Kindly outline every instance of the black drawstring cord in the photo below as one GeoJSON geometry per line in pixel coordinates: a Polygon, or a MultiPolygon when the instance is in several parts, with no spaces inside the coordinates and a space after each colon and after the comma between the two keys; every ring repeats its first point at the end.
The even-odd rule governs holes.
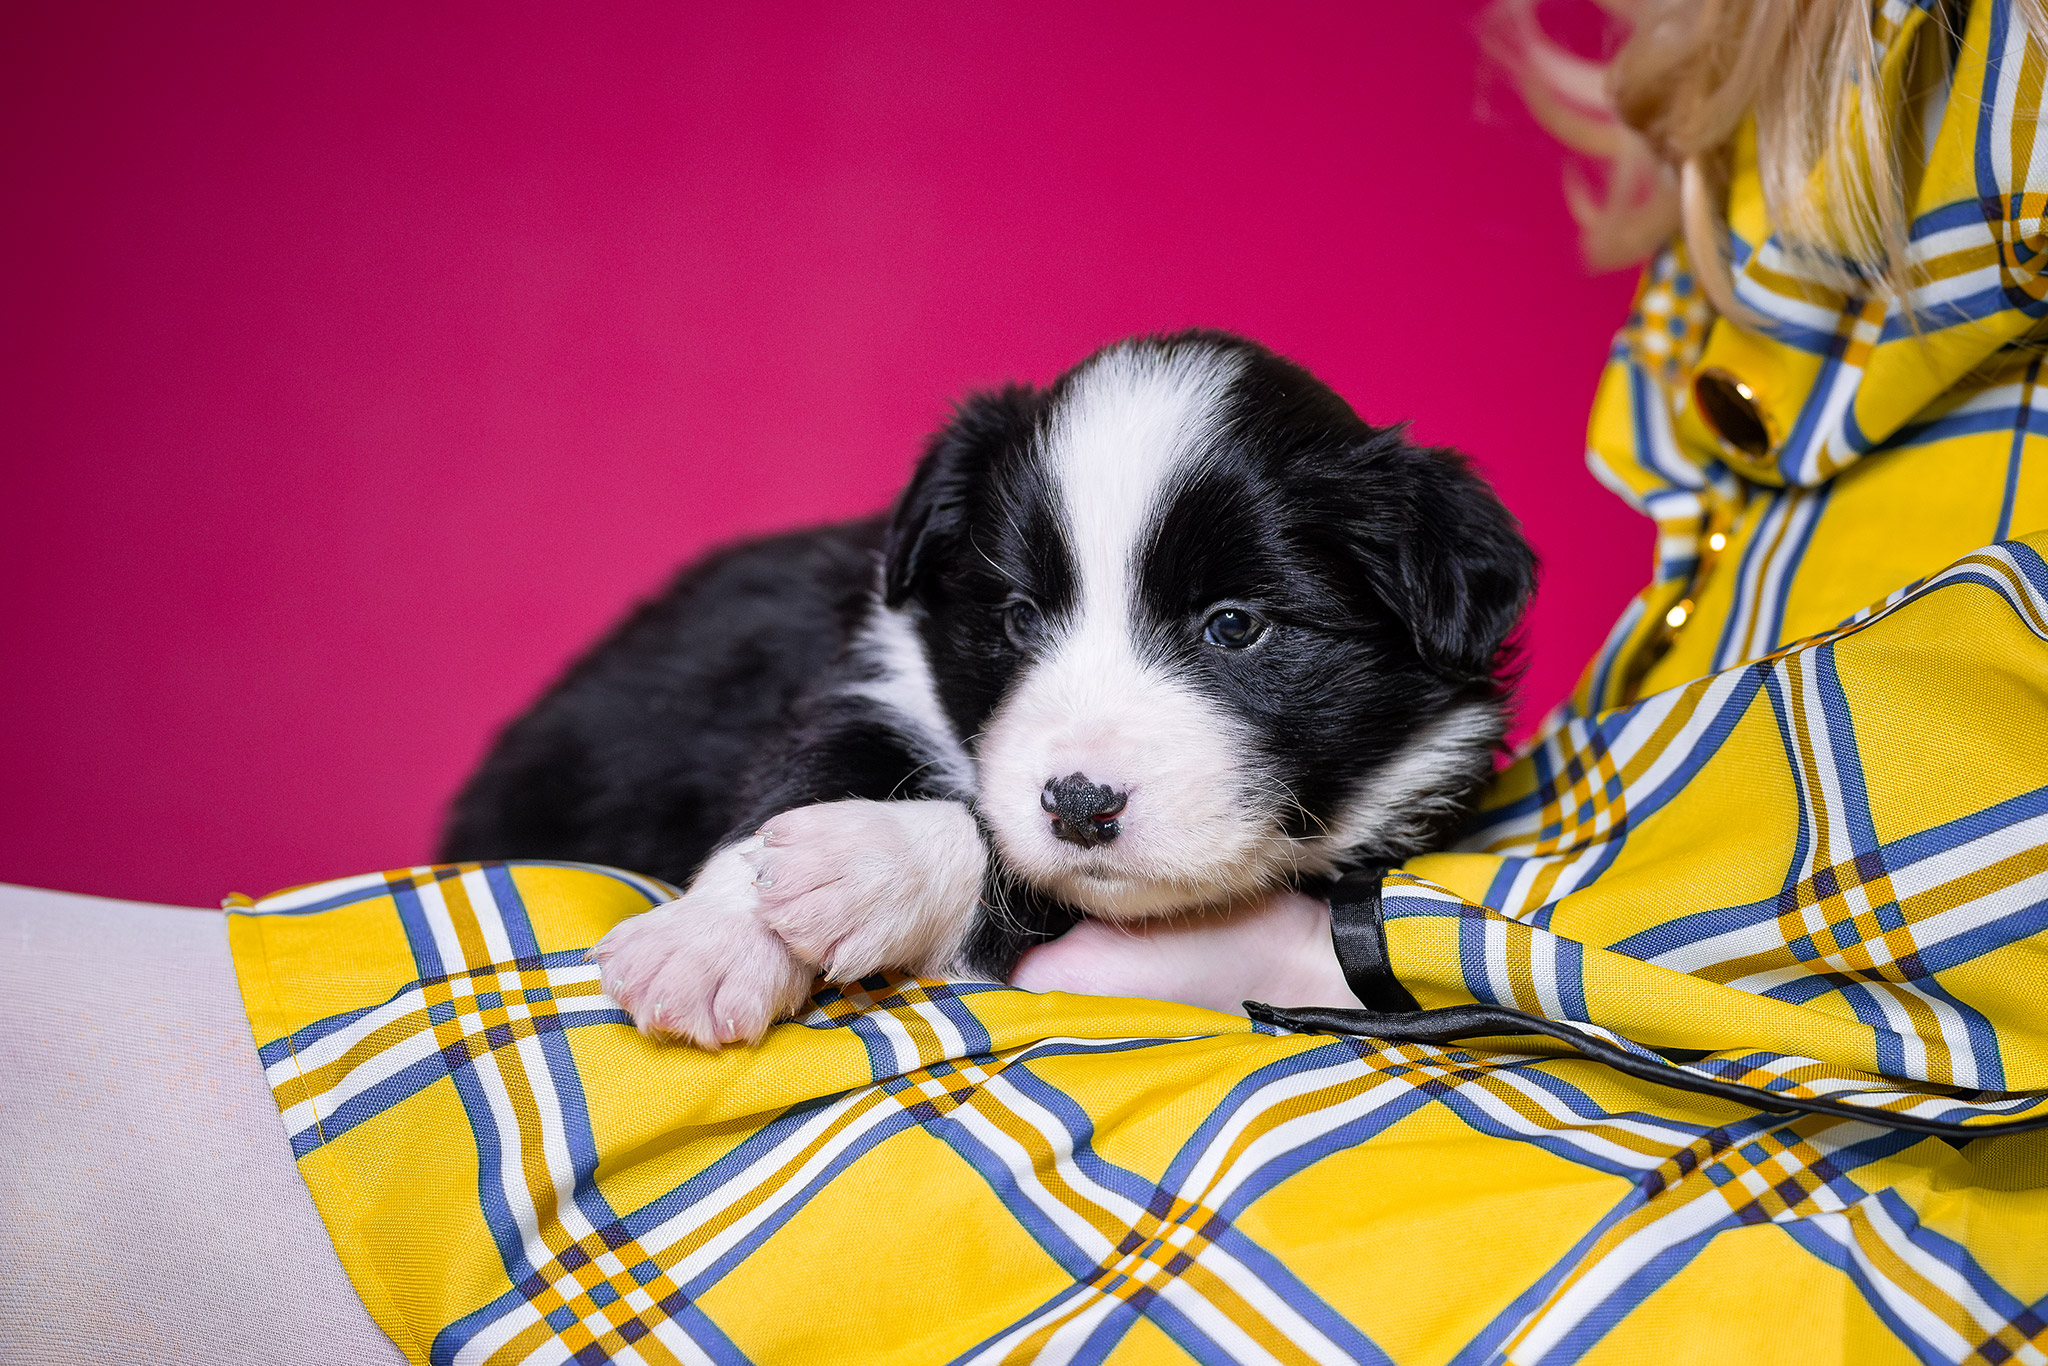
{"type": "Polygon", "coordinates": [[[1367,1008],[1281,1007],[1246,1000],[1243,1007],[1253,1021],[1292,1031],[1365,1036],[1395,1042],[1444,1044],[1472,1038],[1542,1035],[1564,1042],[1583,1055],[1636,1079],[1727,1100],[1771,1114],[1817,1113],[1955,1140],[2048,1127],[2048,1117],[1988,1125],[1963,1125],[1827,1100],[1775,1095],[1752,1086],[1710,1078],[1663,1061],[1652,1060],[1558,1022],[1510,1007],[1478,1002],[1424,1010],[1394,973],[1385,939],[1382,899],[1383,868],[1348,873],[1329,888],[1333,946],[1350,991],[1367,1008]]]}

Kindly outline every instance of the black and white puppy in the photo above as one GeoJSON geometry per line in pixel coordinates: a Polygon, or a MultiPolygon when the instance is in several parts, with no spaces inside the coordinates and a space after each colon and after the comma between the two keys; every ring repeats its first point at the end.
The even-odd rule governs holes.
{"type": "Polygon", "coordinates": [[[1328,386],[1258,345],[1211,331],[1111,345],[1042,389],[1014,387],[968,399],[935,438],[891,515],[742,545],[697,564],[616,630],[506,732],[456,804],[444,858],[555,857],[623,865],[688,886],[684,897],[621,924],[596,949],[606,988],[643,1027],[709,1047],[753,1039],[803,1001],[818,973],[845,982],[885,969],[1003,978],[1023,951],[1088,916],[1124,920],[1192,912],[1426,850],[1446,833],[1486,775],[1504,728],[1503,644],[1532,589],[1534,561],[1512,517],[1460,456],[1366,424],[1328,386]]]}

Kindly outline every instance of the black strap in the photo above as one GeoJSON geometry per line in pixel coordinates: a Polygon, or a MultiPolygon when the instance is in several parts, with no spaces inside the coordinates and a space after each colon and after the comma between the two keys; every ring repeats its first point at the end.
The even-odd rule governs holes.
{"type": "MultiPolygon", "coordinates": [[[[1283,1029],[1367,1036],[1390,1041],[1442,1044],[1469,1038],[1543,1035],[1565,1042],[1583,1055],[1638,1079],[1728,1100],[1772,1114],[1815,1113],[1862,1120],[1877,1125],[1959,1140],[2048,1126],[2048,1116],[1981,1127],[1891,1113],[1831,1100],[1794,1098],[1685,1070],[1671,1062],[1648,1059],[1561,1023],[1511,1007],[1477,1003],[1424,1010],[1394,973],[1383,925],[1382,882],[1386,870],[1374,868],[1347,873],[1328,888],[1333,946],[1350,991],[1367,1008],[1279,1007],[1252,1001],[1243,1002],[1250,1019],[1283,1029]]],[[[1669,1055],[1690,1062],[1708,1054],[1694,1050],[1671,1050],[1669,1055]]]]}
{"type": "Polygon", "coordinates": [[[1351,993],[1370,1010],[1378,1012],[1415,1012],[1420,1006],[1394,974],[1387,949],[1382,918],[1382,885],[1385,869],[1369,869],[1347,873],[1329,888],[1331,935],[1336,955],[1351,993]]]}
{"type": "Polygon", "coordinates": [[[1638,1079],[1727,1100],[1770,1113],[1815,1113],[1859,1120],[1880,1126],[1953,1139],[1970,1139],[2048,1127],[2048,1116],[1989,1125],[1973,1125],[1933,1120],[1823,1099],[1795,1098],[1704,1076],[1665,1062],[1648,1059],[1554,1021],[1513,1008],[1479,1003],[1426,1010],[1384,1011],[1318,1007],[1284,1008],[1248,1001],[1243,1004],[1252,1020],[1292,1031],[1361,1035],[1396,1042],[1446,1043],[1477,1037],[1544,1035],[1565,1042],[1585,1056],[1638,1079]]]}

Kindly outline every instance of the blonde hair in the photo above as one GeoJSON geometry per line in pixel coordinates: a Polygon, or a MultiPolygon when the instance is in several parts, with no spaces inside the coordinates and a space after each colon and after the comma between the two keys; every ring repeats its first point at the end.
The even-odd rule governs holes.
{"type": "MultiPolygon", "coordinates": [[[[1918,175],[1917,148],[1904,148],[1924,100],[1945,82],[1962,17],[1956,0],[1936,4],[1906,65],[1898,113],[1886,108],[1870,0],[1596,0],[1630,34],[1611,60],[1602,63],[1573,53],[1543,32],[1536,13],[1541,0],[1496,0],[1487,17],[1488,50],[1513,75],[1533,115],[1557,139],[1605,166],[1597,184],[1575,169],[1567,172],[1565,190],[1590,265],[1607,269],[1643,259],[1679,230],[1708,301],[1725,316],[1751,322],[1756,316],[1735,299],[1723,220],[1730,146],[1746,115],[1753,114],[1758,172],[1769,222],[1799,274],[1848,295],[1879,295],[1904,310],[1915,282],[1908,256],[1909,192],[1918,175]]],[[[2014,9],[2037,42],[2048,43],[2040,0],[2015,0],[2014,9]]]]}

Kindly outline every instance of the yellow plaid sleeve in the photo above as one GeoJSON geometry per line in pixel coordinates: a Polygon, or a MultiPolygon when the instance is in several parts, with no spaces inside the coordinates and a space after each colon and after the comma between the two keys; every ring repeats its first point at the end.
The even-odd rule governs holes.
{"type": "Polygon", "coordinates": [[[1581,716],[1756,658],[1826,628],[1902,584],[1930,574],[1981,544],[2048,529],[2048,477],[2038,456],[2039,373],[2048,305],[2048,153],[2036,146],[2048,60],[2008,0],[1974,0],[1962,15],[1945,96],[1925,78],[1950,22],[1933,4],[1886,0],[1875,7],[1872,40],[1879,51],[1879,92],[1900,135],[1909,189],[1910,307],[1844,291],[1806,264],[1812,254],[1784,243],[1768,221],[1752,132],[1741,131],[1732,146],[1725,220],[1736,296],[1755,318],[1744,325],[1712,314],[1682,243],[1667,247],[1645,269],[1629,319],[1614,340],[1589,420],[1587,460],[1597,477],[1658,524],[1653,576],[1586,669],[1570,705],[1581,716]],[[1728,440],[1698,401],[1701,383],[1743,394],[1763,438],[1760,445],[1728,440]]]}
{"type": "Polygon", "coordinates": [[[1635,1360],[1668,1340],[1672,1295],[1741,1295],[1746,1309],[1716,1347],[1747,1344],[1742,1361],[1924,1360],[1928,1342],[1987,1363],[2040,1345],[2044,1268],[2010,1251],[2048,1228],[2038,1193],[2012,1177],[2048,1155],[2035,1134],[1953,1145],[1860,1119],[1783,1113],[1658,1085],[1558,1051],[1285,1033],[1192,1008],[890,978],[829,990],[757,1050],[712,1055],[645,1042],[600,994],[577,946],[660,893],[610,870],[517,864],[415,869],[304,889],[243,908],[233,930],[250,1011],[299,1163],[348,1270],[380,1323],[416,1362],[1363,1362],[1635,1360]],[[1770,1331],[1774,1315],[1817,1297],[1839,1306],[1821,1346],[1770,1331]],[[342,957],[330,934],[355,944],[351,1006],[306,956],[342,957]]]}
{"type": "Polygon", "coordinates": [[[1979,1127],[2048,1118],[2048,826],[2048,573],[2039,537],[1985,548],[1822,634],[1750,663],[1552,731],[1501,786],[1463,852],[1416,859],[1408,871],[1439,881],[1390,884],[1386,930],[1400,976],[1423,1004],[1477,1001],[1614,1030],[1641,1046],[1723,1050],[1686,1067],[1728,1077],[1752,1065],[1721,1054],[1736,1040],[1787,1070],[1766,1089],[1979,1127]]]}

